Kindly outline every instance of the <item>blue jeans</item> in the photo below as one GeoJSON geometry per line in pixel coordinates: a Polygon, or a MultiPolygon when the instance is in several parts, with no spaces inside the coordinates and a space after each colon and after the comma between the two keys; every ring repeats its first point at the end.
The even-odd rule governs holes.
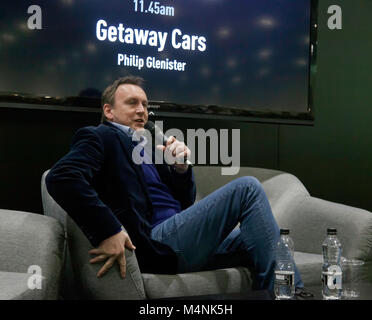
{"type": "MultiPolygon", "coordinates": [[[[171,217],[152,229],[151,238],[169,246],[176,252],[178,259],[178,273],[215,269],[225,267],[244,266],[249,268],[253,279],[252,289],[273,289],[274,283],[275,255],[276,242],[279,238],[279,228],[274,218],[265,193],[259,181],[253,177],[241,177],[225,185],[190,207],[171,217]],[[239,222],[239,227],[235,228],[239,222]]],[[[295,266],[295,287],[304,287],[298,271],[295,266]]]]}

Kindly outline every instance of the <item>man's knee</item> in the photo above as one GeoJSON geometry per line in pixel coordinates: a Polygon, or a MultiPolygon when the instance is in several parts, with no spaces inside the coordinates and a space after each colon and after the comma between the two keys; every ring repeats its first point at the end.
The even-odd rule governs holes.
{"type": "Polygon", "coordinates": [[[252,176],[244,176],[236,179],[236,181],[238,185],[243,185],[249,188],[254,189],[260,190],[262,189],[262,185],[260,181],[256,178],[252,176]]]}
{"type": "Polygon", "coordinates": [[[254,195],[261,195],[265,194],[263,187],[260,181],[256,178],[252,176],[244,176],[235,180],[236,185],[235,183],[236,188],[241,190],[240,191],[244,194],[248,193],[254,195]]]}

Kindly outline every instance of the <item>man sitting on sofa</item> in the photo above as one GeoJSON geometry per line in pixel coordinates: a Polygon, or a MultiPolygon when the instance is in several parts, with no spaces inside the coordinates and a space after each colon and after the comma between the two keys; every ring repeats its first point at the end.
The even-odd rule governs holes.
{"type": "MultiPolygon", "coordinates": [[[[90,263],[104,263],[96,276],[101,277],[117,262],[124,278],[126,271],[124,248],[135,250],[141,272],[160,273],[182,273],[224,267],[245,266],[250,269],[253,280],[252,289],[274,289],[275,246],[280,233],[263,189],[258,180],[252,177],[241,177],[231,182],[194,204],[196,192],[192,167],[180,160],[173,165],[148,163],[136,164],[131,157],[135,143],[132,132],[142,132],[148,119],[148,100],[140,77],[128,76],[117,80],[106,88],[102,96],[103,118],[102,124],[79,129],[73,139],[71,150],[53,166],[46,178],[47,189],[56,202],[67,212],[81,229],[95,248],[89,252],[94,256],[90,263]]],[[[164,146],[158,146],[179,160],[190,156],[190,151],[184,143],[170,137],[164,146]]],[[[304,287],[301,278],[296,268],[295,285],[297,289],[304,287]]]]}

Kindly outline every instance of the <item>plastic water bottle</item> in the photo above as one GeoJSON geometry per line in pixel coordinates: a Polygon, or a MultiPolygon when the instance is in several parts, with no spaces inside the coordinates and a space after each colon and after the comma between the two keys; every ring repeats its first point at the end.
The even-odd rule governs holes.
{"type": "Polygon", "coordinates": [[[293,240],[290,238],[288,229],[280,229],[280,237],[277,243],[276,254],[276,264],[275,273],[274,292],[277,300],[286,299],[293,299],[295,291],[294,280],[294,264],[293,260],[294,246],[293,240]]]}
{"type": "Polygon", "coordinates": [[[340,242],[337,236],[337,230],[333,228],[327,228],[327,236],[323,243],[322,247],[323,255],[322,278],[322,291],[323,299],[330,300],[334,300],[341,299],[342,295],[342,274],[341,261],[342,247],[340,242]]]}

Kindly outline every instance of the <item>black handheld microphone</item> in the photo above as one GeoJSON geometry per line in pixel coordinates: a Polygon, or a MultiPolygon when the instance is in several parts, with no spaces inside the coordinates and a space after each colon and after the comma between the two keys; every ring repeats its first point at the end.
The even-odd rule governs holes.
{"type": "Polygon", "coordinates": [[[165,145],[168,138],[169,137],[166,137],[159,127],[155,125],[155,123],[151,121],[147,121],[147,122],[144,127],[146,129],[150,131],[151,133],[151,134],[155,135],[155,139],[162,141],[163,145],[165,145]]]}
{"type": "MultiPolygon", "coordinates": [[[[155,142],[157,138],[160,142],[161,140],[164,146],[165,145],[168,139],[168,138],[162,131],[159,127],[155,125],[155,123],[151,121],[147,121],[147,122],[144,127],[144,128],[148,130],[153,134],[155,135],[155,142]]],[[[185,158],[185,164],[192,166],[192,164],[190,160],[185,158]]]]}

